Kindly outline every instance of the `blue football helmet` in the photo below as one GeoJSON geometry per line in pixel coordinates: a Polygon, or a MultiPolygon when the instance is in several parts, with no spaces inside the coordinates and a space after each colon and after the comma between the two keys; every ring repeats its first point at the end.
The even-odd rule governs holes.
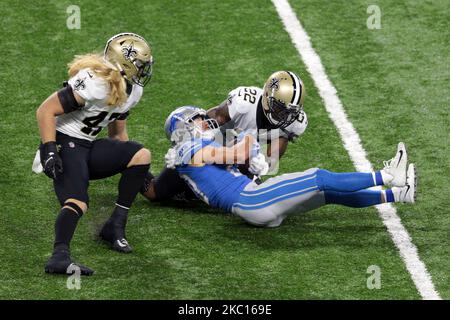
{"type": "Polygon", "coordinates": [[[219,126],[216,120],[208,117],[206,112],[207,111],[201,108],[193,106],[184,106],[176,109],[169,115],[165,122],[165,132],[168,139],[174,144],[179,143],[188,139],[198,138],[207,139],[213,139],[219,126]],[[208,129],[204,129],[193,121],[199,116],[207,125],[208,129]]]}

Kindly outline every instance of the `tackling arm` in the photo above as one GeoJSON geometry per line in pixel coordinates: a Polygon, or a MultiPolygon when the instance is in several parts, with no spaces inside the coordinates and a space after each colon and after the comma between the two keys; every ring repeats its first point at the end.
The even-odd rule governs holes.
{"type": "Polygon", "coordinates": [[[251,152],[253,144],[255,140],[252,135],[246,135],[242,141],[233,146],[229,147],[216,147],[208,146],[198,151],[192,158],[191,164],[240,164],[244,163],[251,156],[251,152]]]}
{"type": "Polygon", "coordinates": [[[228,109],[228,100],[225,100],[219,105],[210,109],[207,111],[207,115],[211,118],[215,119],[220,127],[231,120],[228,109]]]}

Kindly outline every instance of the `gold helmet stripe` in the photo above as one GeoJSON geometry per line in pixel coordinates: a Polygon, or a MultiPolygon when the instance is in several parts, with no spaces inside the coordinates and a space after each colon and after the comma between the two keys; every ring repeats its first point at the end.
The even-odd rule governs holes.
{"type": "Polygon", "coordinates": [[[291,101],[291,104],[295,105],[299,105],[302,92],[302,87],[300,82],[297,76],[291,72],[289,71],[286,72],[291,76],[291,77],[293,84],[294,90],[294,94],[291,101]]]}

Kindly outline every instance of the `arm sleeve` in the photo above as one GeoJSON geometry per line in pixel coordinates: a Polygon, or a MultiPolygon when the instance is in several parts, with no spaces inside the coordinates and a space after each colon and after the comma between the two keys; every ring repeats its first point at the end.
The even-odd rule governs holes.
{"type": "Polygon", "coordinates": [[[130,113],[131,112],[127,111],[126,112],[119,115],[116,119],[119,120],[123,120],[127,119],[130,113]]]}
{"type": "Polygon", "coordinates": [[[82,106],[78,104],[78,103],[75,98],[73,92],[72,87],[65,82],[64,87],[57,92],[57,95],[62,106],[64,111],[66,114],[71,112],[82,108],[82,106]]]}

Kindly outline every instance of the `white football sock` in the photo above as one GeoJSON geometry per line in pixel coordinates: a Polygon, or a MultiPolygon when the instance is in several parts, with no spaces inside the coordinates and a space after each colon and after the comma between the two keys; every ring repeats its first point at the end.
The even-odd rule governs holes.
{"type": "Polygon", "coordinates": [[[385,185],[392,181],[394,177],[386,172],[385,171],[383,168],[381,171],[380,169],[381,177],[382,175],[383,184],[385,185]]]}
{"type": "Polygon", "coordinates": [[[391,188],[394,198],[395,202],[400,202],[400,192],[402,188],[398,187],[393,187],[391,188]]]}

